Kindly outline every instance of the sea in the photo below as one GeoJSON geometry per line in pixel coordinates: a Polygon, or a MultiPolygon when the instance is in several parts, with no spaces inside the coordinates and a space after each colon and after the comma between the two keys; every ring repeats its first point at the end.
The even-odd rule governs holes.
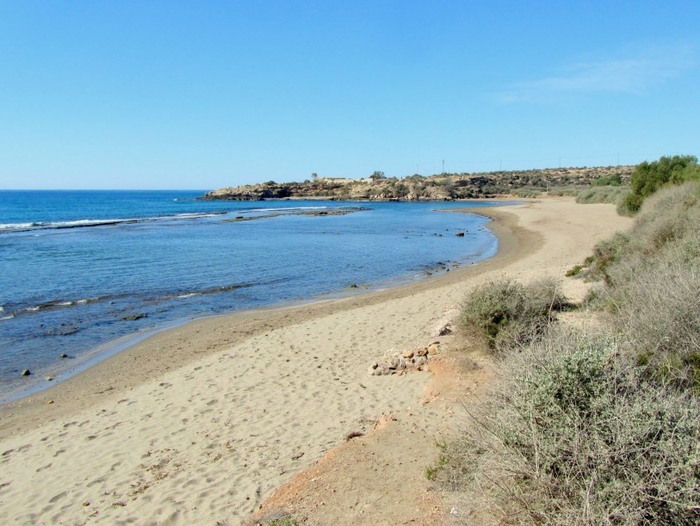
{"type": "MultiPolygon", "coordinates": [[[[202,317],[361,293],[426,278],[494,256],[498,243],[482,215],[442,212],[467,205],[463,202],[395,202],[269,201],[250,202],[201,200],[206,190],[186,191],[0,191],[0,402],[7,402],[49,386],[154,333],[202,317]]],[[[469,202],[468,207],[498,204],[469,202]]]]}

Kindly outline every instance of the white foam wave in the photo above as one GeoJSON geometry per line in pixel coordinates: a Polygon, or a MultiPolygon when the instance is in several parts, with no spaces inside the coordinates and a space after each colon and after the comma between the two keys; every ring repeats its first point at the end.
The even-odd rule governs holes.
{"type": "Polygon", "coordinates": [[[67,221],[19,223],[6,223],[0,224],[0,232],[16,232],[38,230],[53,230],[79,228],[148,222],[182,220],[205,218],[221,215],[221,213],[211,212],[193,212],[171,215],[150,217],[134,218],[83,219],[67,221]]]}

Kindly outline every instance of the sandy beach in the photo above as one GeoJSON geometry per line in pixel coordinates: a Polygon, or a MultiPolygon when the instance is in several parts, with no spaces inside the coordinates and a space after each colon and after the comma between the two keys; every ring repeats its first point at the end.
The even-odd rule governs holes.
{"type": "Polygon", "coordinates": [[[449,435],[459,414],[457,400],[462,389],[477,390],[489,377],[477,358],[453,353],[454,336],[439,333],[450,322],[466,292],[482,282],[505,275],[525,281],[544,276],[561,277],[565,294],[575,301],[582,299],[588,285],[579,280],[563,278],[567,270],[590,254],[595,243],[631,225],[631,220],[617,215],[613,205],[578,205],[568,198],[547,198],[513,206],[478,210],[496,220],[489,225],[499,237],[499,254],[490,260],[401,287],[305,305],[203,319],[157,335],[52,388],[0,408],[0,524],[241,524],[255,514],[285,509],[311,524],[447,524],[449,513],[422,473],[437,453],[434,442],[449,435]],[[383,376],[369,375],[371,365],[386,355],[424,347],[439,341],[439,351],[422,371],[383,376]]]}

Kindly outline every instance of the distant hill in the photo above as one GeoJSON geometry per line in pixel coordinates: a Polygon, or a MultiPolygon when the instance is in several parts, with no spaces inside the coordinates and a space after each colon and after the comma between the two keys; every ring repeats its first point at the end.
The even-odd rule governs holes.
{"type": "Polygon", "coordinates": [[[427,176],[415,175],[402,178],[386,177],[380,172],[375,172],[372,176],[362,179],[332,178],[315,178],[311,181],[284,183],[270,181],[266,183],[223,188],[208,193],[201,199],[210,200],[232,200],[251,201],[274,199],[317,199],[340,200],[395,201],[438,201],[473,198],[487,198],[510,195],[519,190],[529,189],[538,194],[554,187],[577,186],[588,186],[599,178],[617,176],[624,182],[628,182],[634,166],[609,166],[605,167],[585,167],[475,173],[447,174],[427,176]]]}

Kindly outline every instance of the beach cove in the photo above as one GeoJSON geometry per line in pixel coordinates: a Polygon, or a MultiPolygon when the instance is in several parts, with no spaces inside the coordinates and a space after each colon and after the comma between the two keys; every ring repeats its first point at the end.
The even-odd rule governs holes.
{"type": "Polygon", "coordinates": [[[247,311],[354,294],[370,289],[389,288],[492,256],[498,247],[495,236],[485,227],[486,219],[475,214],[443,214],[434,210],[464,206],[457,202],[426,203],[305,201],[265,201],[257,202],[205,201],[197,191],[0,191],[0,405],[58,382],[158,330],[208,316],[247,311]]]}
{"type": "MultiPolygon", "coordinates": [[[[504,208],[478,211],[496,220],[489,225],[500,241],[496,257],[431,278],[384,290],[300,306],[253,311],[199,320],[157,335],[48,390],[0,408],[0,521],[17,524],[240,524],[261,508],[292,507],[312,524],[444,524],[446,515],[437,494],[430,493],[422,471],[437,453],[434,443],[452,430],[460,414],[450,386],[436,383],[454,363],[450,337],[440,335],[466,293],[479,283],[506,275],[524,281],[547,275],[562,279],[567,270],[590,254],[595,243],[630,225],[632,220],[618,216],[612,205],[578,205],[568,198],[549,198],[504,208]],[[391,376],[370,376],[368,369],[385,354],[424,346],[440,340],[441,351],[426,370],[391,376]],[[335,472],[335,487],[329,477],[321,488],[310,485],[335,472]],[[353,490],[337,485],[351,480],[353,490]],[[264,502],[281,488],[272,501],[264,502]]],[[[564,291],[573,301],[583,297],[587,286],[579,280],[563,280],[564,291]]]]}

